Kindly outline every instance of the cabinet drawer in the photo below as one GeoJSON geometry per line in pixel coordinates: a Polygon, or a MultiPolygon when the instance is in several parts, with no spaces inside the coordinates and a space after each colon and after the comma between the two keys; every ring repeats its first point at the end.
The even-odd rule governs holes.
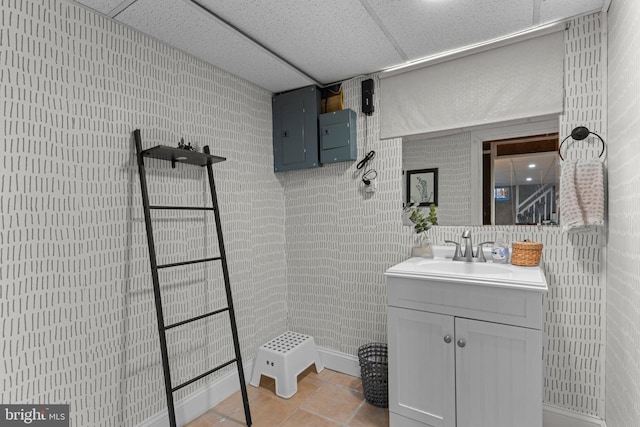
{"type": "Polygon", "coordinates": [[[543,323],[541,306],[543,298],[539,292],[519,289],[444,282],[433,280],[387,277],[388,304],[391,306],[451,315],[519,326],[537,329],[541,329],[543,323]]]}

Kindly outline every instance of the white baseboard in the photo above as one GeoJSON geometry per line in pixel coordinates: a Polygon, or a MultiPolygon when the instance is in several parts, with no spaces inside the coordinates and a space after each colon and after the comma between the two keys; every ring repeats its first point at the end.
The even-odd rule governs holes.
{"type": "MultiPolygon", "coordinates": [[[[231,371],[210,384],[200,389],[181,401],[176,403],[175,411],[177,425],[181,426],[188,423],[206,412],[227,398],[240,389],[238,378],[238,371],[237,368],[231,371]]],[[[169,420],[167,410],[164,409],[136,426],[137,427],[169,427],[169,420]]],[[[243,364],[245,380],[247,386],[252,372],[254,359],[243,364]]]]}
{"type": "MultiPolygon", "coordinates": [[[[176,404],[176,420],[178,425],[183,425],[195,419],[233,394],[240,389],[237,377],[237,368],[217,380],[195,392],[191,395],[176,404]]],[[[360,370],[357,357],[318,346],[318,351],[324,366],[329,369],[350,375],[360,377],[360,370]]],[[[136,426],[137,427],[170,427],[166,408],[136,426]]],[[[246,383],[248,387],[253,367],[254,359],[243,364],[246,383]]]]}
{"type": "MultiPolygon", "coordinates": [[[[239,383],[237,379],[237,369],[235,369],[214,382],[202,388],[176,404],[176,417],[178,425],[183,425],[198,417],[239,390],[239,383]]],[[[605,421],[593,416],[577,413],[566,409],[544,404],[543,407],[544,427],[606,427],[605,421]]],[[[329,369],[360,378],[359,362],[357,357],[323,347],[318,346],[317,348],[324,366],[329,369]]],[[[169,423],[166,409],[137,425],[137,427],[168,427],[169,423]]],[[[252,371],[254,360],[252,359],[244,364],[245,380],[248,386],[252,371]]]]}
{"type": "Polygon", "coordinates": [[[606,427],[605,421],[597,417],[578,413],[565,409],[546,404],[543,404],[543,423],[544,427],[606,427]]]}
{"type": "Polygon", "coordinates": [[[318,346],[317,349],[323,363],[326,368],[356,377],[360,378],[360,370],[358,358],[353,356],[324,347],[318,346]]]}

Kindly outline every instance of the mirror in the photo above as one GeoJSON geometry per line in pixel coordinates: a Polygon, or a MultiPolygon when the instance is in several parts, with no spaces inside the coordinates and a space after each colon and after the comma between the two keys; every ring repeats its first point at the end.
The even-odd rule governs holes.
{"type": "Polygon", "coordinates": [[[403,141],[403,202],[408,203],[407,177],[412,171],[430,169],[437,170],[438,216],[440,225],[477,225],[558,224],[557,210],[559,170],[558,143],[558,119],[547,117],[440,133],[405,137],[403,141]]]}
{"type": "Polygon", "coordinates": [[[483,225],[505,225],[558,224],[557,208],[558,204],[557,193],[559,180],[558,133],[545,134],[494,141],[483,141],[483,169],[490,167],[490,177],[483,176],[483,225]]]}

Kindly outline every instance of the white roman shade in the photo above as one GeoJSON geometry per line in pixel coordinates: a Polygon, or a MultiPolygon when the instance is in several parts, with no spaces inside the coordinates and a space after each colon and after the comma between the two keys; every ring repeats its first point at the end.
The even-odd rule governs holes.
{"type": "Polygon", "coordinates": [[[455,129],[561,113],[563,109],[563,80],[564,36],[561,30],[548,34],[462,56],[405,70],[383,72],[380,76],[380,131],[382,139],[455,129]]]}

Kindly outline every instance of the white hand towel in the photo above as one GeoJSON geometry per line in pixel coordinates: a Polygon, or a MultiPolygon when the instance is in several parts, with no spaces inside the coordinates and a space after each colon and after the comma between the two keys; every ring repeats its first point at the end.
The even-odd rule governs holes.
{"type": "Polygon", "coordinates": [[[580,160],[576,161],[566,161],[562,163],[560,182],[560,205],[561,223],[565,232],[573,230],[577,231],[593,226],[604,225],[604,208],[605,204],[603,163],[598,160],[589,161],[580,160]]]}

